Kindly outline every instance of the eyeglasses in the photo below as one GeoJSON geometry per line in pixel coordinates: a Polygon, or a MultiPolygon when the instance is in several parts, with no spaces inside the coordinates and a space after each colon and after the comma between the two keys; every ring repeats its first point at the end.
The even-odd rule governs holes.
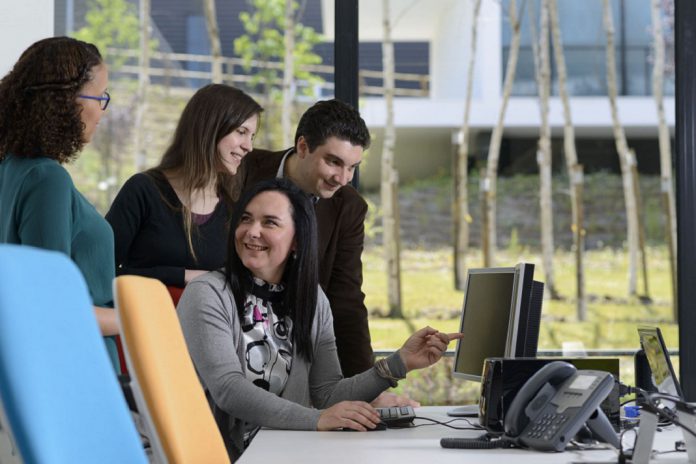
{"type": "Polygon", "coordinates": [[[100,102],[100,106],[102,110],[106,110],[110,101],[110,95],[106,90],[102,96],[100,96],[78,95],[78,98],[88,99],[92,100],[96,100],[100,102]]]}

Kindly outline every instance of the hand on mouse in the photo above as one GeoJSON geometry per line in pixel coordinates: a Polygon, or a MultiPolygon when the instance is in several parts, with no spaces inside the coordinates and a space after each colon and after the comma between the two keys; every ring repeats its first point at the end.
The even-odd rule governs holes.
{"type": "Polygon", "coordinates": [[[321,431],[334,430],[341,428],[348,428],[359,431],[366,431],[369,429],[374,429],[381,420],[379,415],[375,409],[367,403],[362,401],[342,401],[322,411],[317,426],[317,430],[321,431]]]}

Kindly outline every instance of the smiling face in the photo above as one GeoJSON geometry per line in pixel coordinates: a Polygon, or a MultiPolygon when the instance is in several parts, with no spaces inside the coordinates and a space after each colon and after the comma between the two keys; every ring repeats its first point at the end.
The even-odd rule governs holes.
{"type": "Polygon", "coordinates": [[[269,283],[279,283],[283,275],[288,257],[295,247],[295,230],[290,201],[284,194],[276,191],[264,191],[252,199],[247,206],[235,231],[235,249],[244,266],[250,270],[253,275],[269,283]]]}
{"type": "Polygon", "coordinates": [[[324,144],[318,146],[311,153],[304,137],[299,137],[296,148],[299,158],[297,179],[293,179],[304,191],[322,198],[331,198],[339,188],[343,187],[352,180],[355,170],[362,160],[363,147],[359,145],[353,145],[350,141],[342,140],[333,136],[328,138],[324,144]]]}
{"type": "MultiPolygon", "coordinates": [[[[90,99],[78,98],[77,101],[81,108],[80,117],[84,126],[82,138],[85,143],[89,143],[104,112],[101,108],[101,101],[90,99]]],[[[79,92],[80,95],[85,95],[98,97],[103,96],[107,89],[108,85],[108,72],[105,64],[101,64],[93,67],[91,71],[92,79],[85,84],[79,92]]]]}
{"type": "Polygon", "coordinates": [[[256,133],[258,122],[258,115],[254,115],[245,121],[238,127],[224,137],[218,142],[217,147],[218,153],[225,169],[232,175],[236,174],[242,159],[253,149],[253,140],[256,133]]]}

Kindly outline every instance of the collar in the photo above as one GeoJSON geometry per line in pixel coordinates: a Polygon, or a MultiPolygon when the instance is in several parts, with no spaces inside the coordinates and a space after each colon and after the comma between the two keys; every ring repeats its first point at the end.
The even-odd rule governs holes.
{"type": "Polygon", "coordinates": [[[285,177],[284,173],[285,163],[288,157],[295,152],[294,146],[293,148],[288,149],[283,156],[280,163],[278,170],[276,174],[276,178],[281,178],[285,177]]]}
{"type": "Polygon", "coordinates": [[[270,302],[276,305],[282,304],[284,293],[284,287],[283,283],[277,284],[268,283],[259,278],[252,276],[252,285],[249,292],[256,297],[261,299],[265,302],[270,302]]]}
{"type": "MultiPolygon", "coordinates": [[[[277,172],[276,173],[276,178],[285,178],[285,165],[287,158],[295,152],[295,148],[289,148],[284,154],[282,158],[277,172]]],[[[313,194],[307,194],[312,202],[315,206],[320,199],[321,198],[313,194]]]]}

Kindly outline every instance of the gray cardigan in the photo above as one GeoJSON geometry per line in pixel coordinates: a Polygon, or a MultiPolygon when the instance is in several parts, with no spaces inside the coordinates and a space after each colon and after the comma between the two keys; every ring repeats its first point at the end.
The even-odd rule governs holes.
{"type": "MultiPolygon", "coordinates": [[[[218,271],[203,275],[188,284],[178,305],[177,310],[189,351],[230,454],[235,458],[243,451],[244,423],[280,429],[303,430],[316,430],[321,410],[348,399],[370,401],[390,386],[390,381],[379,376],[374,367],[347,380],[342,377],[336,347],[330,306],[324,293],[319,287],[317,307],[312,328],[313,362],[309,363],[294,352],[291,371],[284,391],[279,397],[256,386],[246,379],[242,333],[235,301],[222,273],[218,271]]],[[[406,369],[397,352],[388,359],[391,372],[399,378],[405,377],[406,369]]]]}

